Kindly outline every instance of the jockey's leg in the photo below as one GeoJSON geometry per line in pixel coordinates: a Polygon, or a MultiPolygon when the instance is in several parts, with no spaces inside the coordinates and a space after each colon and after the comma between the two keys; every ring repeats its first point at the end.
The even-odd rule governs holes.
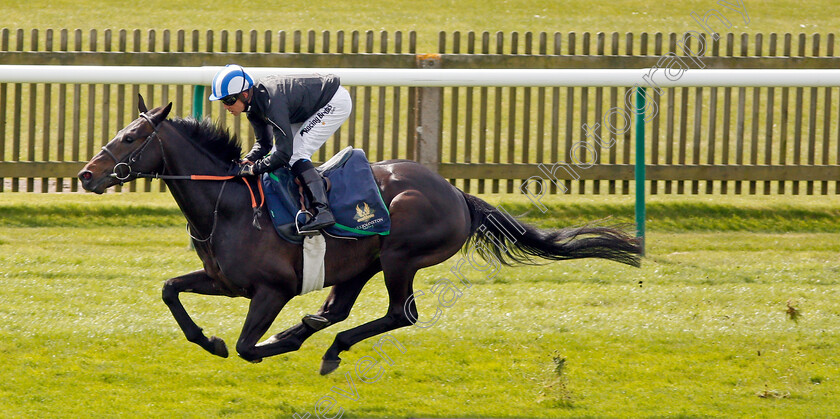
{"type": "Polygon", "coordinates": [[[328,196],[323,178],[319,174],[309,160],[314,153],[325,143],[349,116],[352,110],[352,102],[346,88],[339,87],[331,100],[323,107],[301,124],[301,128],[296,130],[293,141],[292,155],[289,163],[292,168],[292,172],[300,179],[316,211],[314,217],[300,228],[301,233],[313,233],[318,230],[333,225],[335,221],[329,207],[328,196]]]}
{"type": "Polygon", "coordinates": [[[349,94],[345,88],[339,87],[331,100],[323,107],[301,124],[295,126],[292,148],[292,154],[289,162],[290,168],[299,160],[310,160],[312,156],[339,128],[350,116],[352,109],[352,102],[349,94]]]}
{"type": "Polygon", "coordinates": [[[311,204],[315,211],[314,217],[300,227],[300,234],[312,233],[335,224],[335,219],[329,207],[329,201],[325,181],[308,160],[298,160],[292,167],[292,172],[300,179],[305,191],[310,199],[311,204]]]}

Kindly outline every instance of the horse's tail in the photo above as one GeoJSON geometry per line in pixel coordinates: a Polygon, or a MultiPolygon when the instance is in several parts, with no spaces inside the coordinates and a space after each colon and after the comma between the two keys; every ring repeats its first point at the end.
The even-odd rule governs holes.
{"type": "Polygon", "coordinates": [[[467,246],[474,246],[477,252],[488,261],[493,258],[506,265],[539,263],[538,258],[550,260],[561,260],[585,258],[602,258],[638,267],[640,263],[642,250],[641,242],[642,238],[634,237],[621,226],[605,226],[591,225],[553,230],[544,230],[519,222],[515,218],[480,199],[463,192],[471,217],[470,237],[467,242],[467,246]]]}

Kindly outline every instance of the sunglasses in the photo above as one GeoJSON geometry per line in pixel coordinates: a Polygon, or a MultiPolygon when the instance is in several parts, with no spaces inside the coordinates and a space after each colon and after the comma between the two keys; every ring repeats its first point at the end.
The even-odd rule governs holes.
{"type": "Polygon", "coordinates": [[[229,95],[220,99],[220,100],[224,105],[229,106],[233,106],[236,102],[238,100],[237,95],[229,95]]]}

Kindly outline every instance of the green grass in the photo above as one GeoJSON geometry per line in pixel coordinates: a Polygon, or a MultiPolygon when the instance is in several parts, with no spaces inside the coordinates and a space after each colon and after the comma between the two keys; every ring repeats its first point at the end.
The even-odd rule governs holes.
{"type": "MultiPolygon", "coordinates": [[[[653,196],[647,198],[647,229],[657,232],[674,232],[735,231],[773,233],[796,232],[840,233],[840,195],[811,197],[775,196],[653,196]]],[[[131,226],[138,227],[179,227],[185,224],[184,218],[169,194],[151,193],[131,193],[96,195],[86,194],[71,194],[55,195],[3,193],[0,203],[0,227],[72,227],[87,228],[131,226]]],[[[634,223],[635,198],[631,196],[592,196],[558,195],[543,198],[542,202],[549,209],[542,213],[535,204],[523,196],[487,194],[481,196],[493,205],[500,205],[515,215],[520,215],[544,228],[559,228],[598,221],[609,224],[634,223]]]]}
{"type": "MultiPolygon", "coordinates": [[[[326,378],[317,374],[322,354],[338,332],[382,315],[387,299],[380,275],[370,281],[347,322],[314,335],[300,350],[253,365],[236,358],[218,359],[186,341],[159,296],[163,280],[201,267],[197,257],[188,249],[183,218],[167,194],[33,195],[3,193],[0,199],[0,413],[4,417],[282,417],[313,412],[318,399],[332,395],[346,417],[839,417],[840,380],[838,287],[840,231],[837,197],[651,197],[648,208],[648,256],[639,270],[593,259],[503,270],[492,281],[473,271],[472,286],[430,329],[408,328],[391,333],[405,346],[405,353],[390,351],[395,365],[383,364],[383,375],[377,382],[361,383],[352,366],[364,356],[379,357],[369,339],[344,354],[341,369],[326,378]],[[331,390],[349,391],[348,372],[359,395],[353,401],[331,390]]],[[[569,32],[681,32],[698,29],[689,13],[723,8],[715,1],[661,2],[559,2],[514,0],[487,2],[334,2],[263,2],[258,5],[226,2],[145,2],[141,5],[111,1],[10,1],[3,2],[4,27],[30,29],[93,29],[304,30],[418,31],[418,52],[436,52],[438,31],[569,32]]],[[[633,222],[632,197],[555,197],[544,215],[523,198],[490,196],[486,199],[545,228],[573,225],[607,217],[616,222],[633,222]]],[[[748,27],[737,21],[729,31],[755,33],[827,33],[840,26],[840,18],[824,11],[831,3],[781,2],[746,3],[751,20],[748,27]]],[[[208,333],[222,336],[232,348],[247,310],[247,300],[183,295],[187,309],[208,333]]],[[[281,314],[270,332],[278,332],[319,307],[327,290],[294,299],[281,314]]],[[[419,273],[414,288],[428,291],[437,279],[448,276],[451,261],[419,273]]],[[[418,298],[422,321],[435,313],[434,299],[418,298]]]]}
{"type": "MultiPolygon", "coordinates": [[[[282,417],[313,412],[317,400],[331,395],[347,417],[830,417],[840,415],[836,402],[840,378],[838,286],[840,231],[830,217],[838,207],[836,198],[816,197],[787,202],[779,197],[757,200],[742,198],[656,198],[651,201],[668,223],[649,223],[648,256],[640,270],[594,259],[531,267],[505,268],[492,280],[474,270],[468,275],[473,284],[429,329],[407,328],[390,333],[405,346],[404,354],[386,345],[394,364],[383,363],[379,381],[363,383],[352,366],[364,356],[380,357],[368,339],[344,354],[342,367],[328,378],[317,375],[321,357],[336,333],[382,315],[387,299],[381,276],[370,281],[347,321],[313,336],[300,350],[253,365],[236,358],[218,359],[186,341],[159,296],[163,280],[201,267],[187,246],[182,217],[167,194],[45,195],[4,193],[0,202],[0,340],[0,411],[6,417],[282,417]],[[333,388],[349,392],[348,372],[358,393],[355,401],[337,394],[333,388]],[[816,222],[793,221],[799,214],[812,214],[816,222]],[[789,304],[800,314],[796,322],[787,314],[789,304]],[[566,359],[559,375],[555,359],[566,359]]],[[[525,220],[544,227],[589,220],[617,211],[616,221],[630,220],[628,197],[558,197],[550,202],[551,217],[532,210],[525,220]]],[[[247,300],[183,295],[184,303],[201,327],[234,345],[247,309],[247,300]]],[[[428,292],[417,300],[422,320],[430,320],[437,307],[429,289],[440,277],[448,277],[453,260],[418,273],[414,288],[428,292]]],[[[276,333],[317,309],[327,294],[324,290],[292,300],[270,330],[276,333]]],[[[517,213],[530,206],[522,199],[485,195],[486,200],[517,213]]]]}
{"type": "Polygon", "coordinates": [[[105,226],[117,227],[122,226],[145,227],[169,227],[185,225],[185,219],[169,193],[111,193],[102,195],[86,194],[60,194],[56,195],[16,193],[3,193],[0,202],[0,226],[9,227],[74,227],[94,229],[105,226]]]}
{"type": "Polygon", "coordinates": [[[294,1],[271,1],[253,5],[217,1],[207,2],[188,1],[176,2],[153,0],[146,2],[142,8],[130,3],[114,1],[81,1],[11,0],[4,3],[4,26],[12,28],[128,29],[139,28],[169,29],[286,30],[357,30],[418,31],[419,52],[436,52],[438,31],[482,31],[613,32],[681,32],[700,29],[689,15],[693,12],[701,15],[712,8],[725,13],[732,23],[732,27],[718,32],[757,32],[826,33],[837,29],[840,18],[820,12],[831,5],[827,2],[809,3],[807,7],[791,0],[745,4],[750,20],[747,25],[733,10],[728,12],[714,0],[695,0],[682,2],[606,1],[593,2],[577,1],[567,2],[515,0],[473,1],[418,1],[407,7],[402,1],[386,0],[366,2],[340,1],[325,3],[294,1]]]}

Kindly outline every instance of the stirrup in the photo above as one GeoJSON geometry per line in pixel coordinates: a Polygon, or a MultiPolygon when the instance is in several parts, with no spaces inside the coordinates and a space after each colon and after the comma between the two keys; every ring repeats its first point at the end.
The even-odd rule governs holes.
{"type": "Polygon", "coordinates": [[[320,234],[322,230],[331,226],[335,224],[335,222],[329,223],[316,228],[309,227],[305,225],[297,227],[299,234],[304,235],[316,235],[320,234]],[[302,227],[305,230],[301,230],[302,227]]]}
{"type": "Polygon", "coordinates": [[[320,230],[301,230],[302,225],[298,223],[299,216],[302,214],[308,215],[308,219],[313,219],[314,215],[307,210],[299,210],[296,214],[294,218],[295,229],[296,229],[298,235],[307,236],[314,236],[320,234],[320,230]]]}

